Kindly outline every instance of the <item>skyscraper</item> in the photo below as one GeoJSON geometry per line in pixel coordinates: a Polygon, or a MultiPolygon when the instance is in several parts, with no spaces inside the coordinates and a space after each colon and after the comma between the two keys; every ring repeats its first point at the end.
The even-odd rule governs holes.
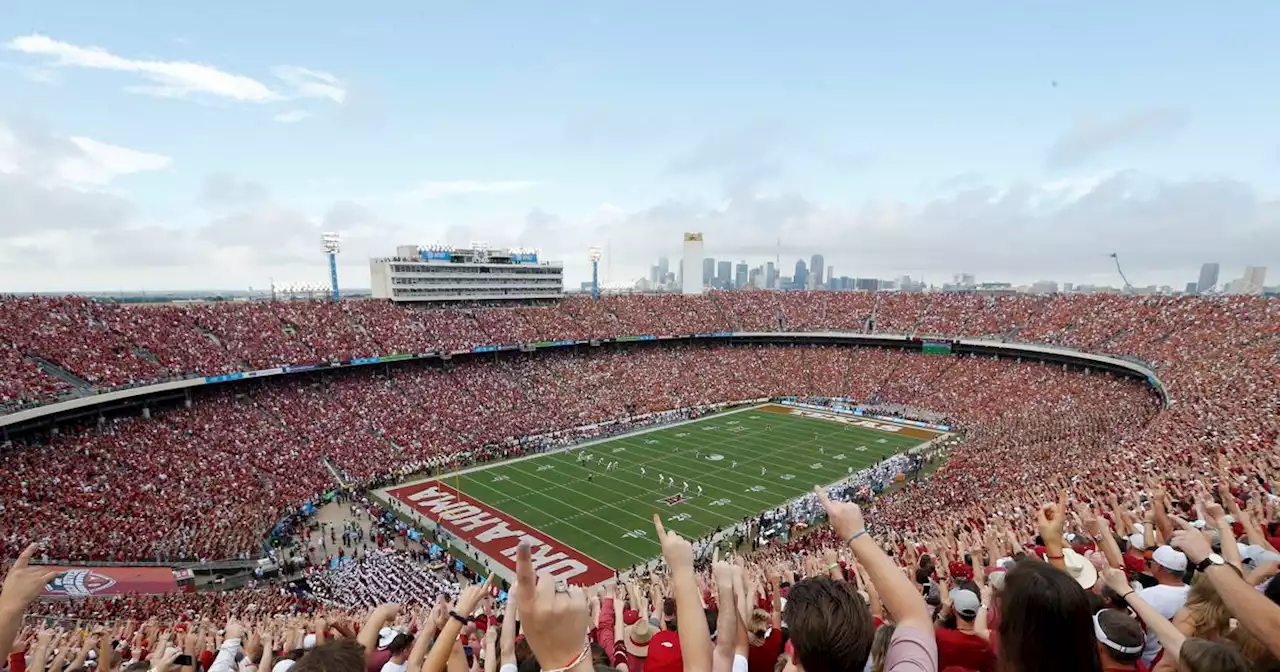
{"type": "Polygon", "coordinates": [[[696,266],[703,258],[703,234],[699,232],[686,232],[684,236],[683,249],[683,256],[680,263],[681,270],[679,283],[683,294],[701,294],[705,286],[703,279],[705,272],[705,260],[701,271],[696,266]]]}
{"type": "Polygon", "coordinates": [[[804,289],[807,285],[808,274],[805,262],[802,258],[801,260],[797,260],[795,267],[795,273],[793,279],[793,285],[797,288],[804,289]]]}
{"type": "Polygon", "coordinates": [[[727,288],[731,287],[732,262],[728,261],[719,261],[717,264],[717,269],[716,284],[722,288],[727,288]]]}
{"type": "Polygon", "coordinates": [[[1197,284],[1197,292],[1201,294],[1215,290],[1218,282],[1219,274],[1219,264],[1216,262],[1207,262],[1202,265],[1197,284]]]}
{"type": "Polygon", "coordinates": [[[825,276],[827,284],[830,285],[835,278],[833,265],[828,265],[825,276]]]}
{"type": "Polygon", "coordinates": [[[1261,294],[1265,283],[1265,279],[1267,271],[1267,267],[1246,267],[1243,279],[1244,283],[1244,287],[1242,293],[1256,295],[1261,294]]]}
{"type": "Polygon", "coordinates": [[[777,270],[773,261],[766,262],[765,269],[764,287],[768,289],[774,289],[777,285],[777,270]]]}
{"type": "Polygon", "coordinates": [[[659,282],[665,282],[670,271],[669,259],[666,257],[660,257],[657,264],[658,268],[659,282]]]}
{"type": "Polygon", "coordinates": [[[1197,294],[1197,282],[1186,282],[1185,293],[1188,294],[1197,294]]]}
{"type": "Polygon", "coordinates": [[[736,267],[736,274],[734,286],[739,289],[743,288],[748,283],[748,264],[744,261],[740,261],[736,267]]]}
{"type": "Polygon", "coordinates": [[[815,289],[823,284],[823,276],[825,261],[823,255],[816,254],[812,256],[809,268],[814,277],[812,284],[815,289]]]}
{"type": "Polygon", "coordinates": [[[704,286],[710,286],[715,276],[715,258],[704,258],[702,267],[703,283],[704,286]]]}

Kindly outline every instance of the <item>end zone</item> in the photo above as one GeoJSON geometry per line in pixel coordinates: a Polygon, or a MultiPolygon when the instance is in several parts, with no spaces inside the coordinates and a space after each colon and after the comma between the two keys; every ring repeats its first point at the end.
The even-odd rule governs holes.
{"type": "Polygon", "coordinates": [[[501,565],[514,578],[517,546],[521,541],[530,543],[535,570],[576,585],[590,586],[612,579],[615,571],[573,548],[523,523],[514,517],[466,495],[438,481],[427,481],[411,485],[391,488],[384,491],[387,496],[398,501],[414,512],[442,527],[454,536],[476,548],[479,552],[501,565]]]}

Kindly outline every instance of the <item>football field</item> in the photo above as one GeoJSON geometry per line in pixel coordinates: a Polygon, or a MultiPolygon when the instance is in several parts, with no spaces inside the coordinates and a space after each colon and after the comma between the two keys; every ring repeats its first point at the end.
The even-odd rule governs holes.
{"type": "Polygon", "coordinates": [[[503,533],[483,530],[492,515],[539,533],[550,547],[571,550],[610,569],[625,569],[648,562],[659,554],[652,525],[652,514],[659,511],[668,529],[694,539],[781,505],[821,484],[830,484],[888,457],[942,435],[938,432],[855,417],[841,417],[770,404],[758,407],[711,415],[696,421],[627,435],[561,451],[390,489],[386,494],[433,521],[447,520],[446,529],[492,555],[499,553],[483,546],[503,533]]]}

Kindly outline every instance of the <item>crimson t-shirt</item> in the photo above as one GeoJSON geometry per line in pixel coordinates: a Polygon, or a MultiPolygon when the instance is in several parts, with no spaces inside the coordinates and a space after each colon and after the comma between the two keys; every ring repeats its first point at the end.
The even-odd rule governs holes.
{"type": "Polygon", "coordinates": [[[782,647],[782,637],[779,629],[773,628],[758,646],[750,646],[747,657],[748,663],[748,672],[773,672],[776,666],[776,662],[781,653],[782,647]]]}
{"type": "Polygon", "coordinates": [[[984,640],[978,636],[947,628],[936,627],[935,631],[938,653],[938,669],[944,669],[951,666],[957,666],[981,672],[994,672],[996,660],[992,647],[984,640]]]}

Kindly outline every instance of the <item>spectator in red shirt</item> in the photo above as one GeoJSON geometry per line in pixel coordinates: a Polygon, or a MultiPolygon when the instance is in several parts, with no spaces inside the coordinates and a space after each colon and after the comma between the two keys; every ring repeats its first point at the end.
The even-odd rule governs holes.
{"type": "Polygon", "coordinates": [[[967,584],[949,592],[950,611],[955,617],[955,627],[945,627],[941,623],[935,628],[939,657],[939,670],[951,666],[957,666],[980,672],[994,672],[996,665],[995,654],[988,641],[974,633],[974,626],[981,604],[976,586],[967,584]]]}
{"type": "Polygon", "coordinates": [[[748,663],[748,672],[773,672],[778,658],[782,651],[782,636],[778,621],[769,612],[757,608],[753,612],[747,631],[750,646],[747,657],[748,663]]]}

